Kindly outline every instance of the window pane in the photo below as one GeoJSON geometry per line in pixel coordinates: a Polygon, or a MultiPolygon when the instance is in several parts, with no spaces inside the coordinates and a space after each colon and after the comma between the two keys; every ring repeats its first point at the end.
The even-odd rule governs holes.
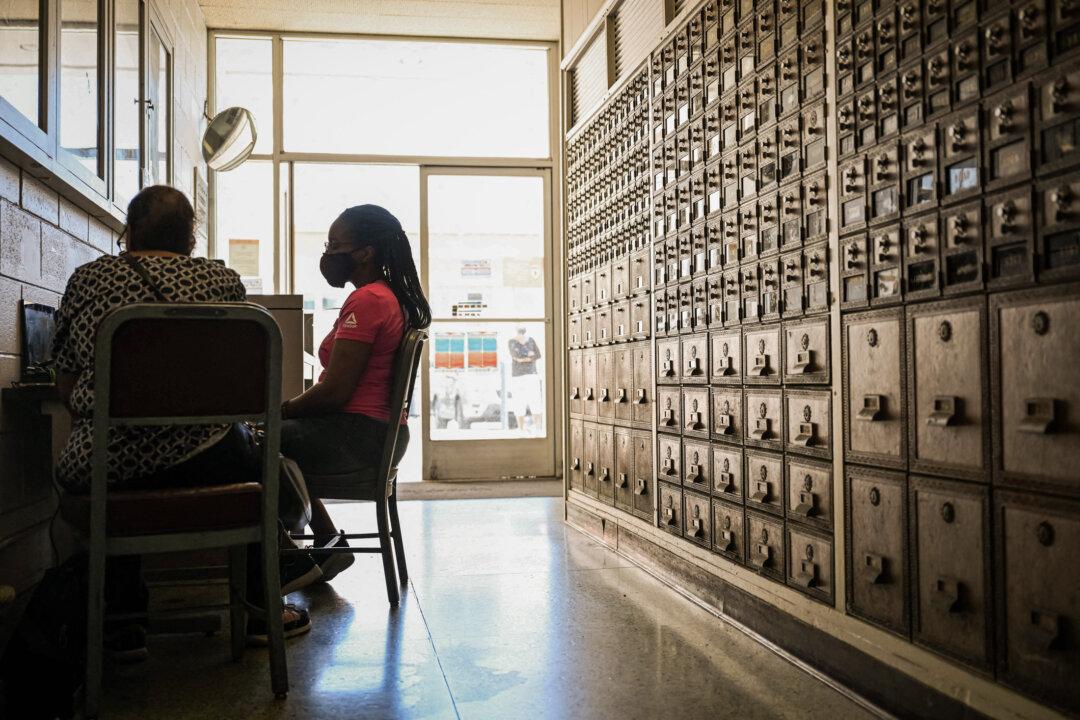
{"type": "Polygon", "coordinates": [[[384,207],[398,218],[410,240],[415,263],[419,266],[419,169],[415,166],[319,164],[297,164],[294,169],[294,221],[295,235],[294,262],[295,292],[304,293],[306,309],[314,313],[314,341],[316,346],[331,329],[344,300],[352,289],[349,285],[342,289],[329,287],[319,270],[319,260],[323,252],[329,226],[343,210],[351,206],[370,203],[384,207]]]}
{"type": "Polygon", "coordinates": [[[216,97],[215,106],[218,112],[232,106],[243,106],[252,112],[258,136],[254,152],[258,154],[270,154],[273,150],[274,127],[273,122],[272,44],[270,38],[231,38],[219,37],[216,41],[216,97]]]}
{"type": "Polygon", "coordinates": [[[250,294],[272,294],[276,292],[274,280],[273,167],[271,162],[249,160],[234,170],[215,174],[216,253],[234,270],[240,274],[250,294]]]}
{"type": "Polygon", "coordinates": [[[60,85],[60,136],[61,148],[70,153],[94,175],[98,175],[98,0],[62,0],[60,4],[61,26],[60,49],[61,80],[60,85]]]}
{"type": "Polygon", "coordinates": [[[458,323],[436,322],[431,327],[430,374],[430,435],[432,440],[463,440],[544,437],[546,433],[544,411],[546,404],[545,371],[546,353],[543,323],[458,323]]]}
{"type": "Polygon", "coordinates": [[[0,96],[36,125],[39,119],[40,39],[39,16],[40,8],[37,0],[0,0],[0,96]]]}
{"type": "Polygon", "coordinates": [[[170,139],[169,130],[169,118],[171,90],[171,60],[170,55],[156,30],[151,26],[148,41],[150,46],[148,52],[149,70],[147,74],[147,91],[150,102],[148,108],[147,139],[149,180],[150,184],[171,184],[172,180],[169,176],[168,168],[170,139]]]}
{"type": "Polygon", "coordinates": [[[431,267],[441,270],[429,275],[430,299],[435,317],[520,318],[541,318],[545,317],[544,288],[544,185],[541,177],[432,175],[428,181],[429,252],[431,267]]]}
{"type": "Polygon", "coordinates": [[[139,77],[140,68],[139,55],[139,0],[115,0],[115,86],[114,99],[115,187],[117,203],[126,204],[140,189],[139,173],[141,164],[139,137],[140,106],[139,77]]]}
{"type": "Polygon", "coordinates": [[[284,144],[287,151],[444,156],[548,157],[548,54],[545,48],[429,41],[292,39],[284,41],[284,144]]]}

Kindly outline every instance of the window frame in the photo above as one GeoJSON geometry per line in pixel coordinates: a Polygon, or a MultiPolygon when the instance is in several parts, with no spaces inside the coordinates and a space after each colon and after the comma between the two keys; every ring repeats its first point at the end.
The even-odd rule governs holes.
{"type": "MultiPolygon", "coordinates": [[[[115,0],[96,0],[98,12],[98,102],[98,173],[94,173],[60,146],[60,53],[61,33],[60,0],[39,0],[40,68],[39,81],[39,118],[36,124],[0,96],[0,142],[5,148],[4,155],[18,164],[28,166],[34,162],[38,170],[54,177],[49,180],[66,186],[61,192],[87,208],[95,206],[117,226],[123,221],[127,198],[120,198],[115,190],[115,110],[113,97],[115,82],[115,0]]],[[[139,101],[144,107],[147,100],[148,32],[151,24],[165,46],[168,56],[167,84],[168,134],[167,183],[173,185],[176,180],[174,152],[175,102],[175,44],[168,24],[164,22],[155,0],[139,0],[139,101]]],[[[150,154],[146,149],[146,111],[139,119],[139,188],[145,187],[150,154]]]]}

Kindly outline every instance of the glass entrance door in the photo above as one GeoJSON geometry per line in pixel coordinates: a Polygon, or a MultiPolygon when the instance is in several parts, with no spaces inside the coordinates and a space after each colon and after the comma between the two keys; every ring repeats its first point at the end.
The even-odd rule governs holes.
{"type": "Polygon", "coordinates": [[[554,475],[553,397],[549,391],[553,380],[550,272],[551,229],[548,215],[550,179],[549,171],[421,168],[421,242],[424,278],[434,314],[424,374],[425,397],[424,476],[429,479],[488,479],[554,475]]]}

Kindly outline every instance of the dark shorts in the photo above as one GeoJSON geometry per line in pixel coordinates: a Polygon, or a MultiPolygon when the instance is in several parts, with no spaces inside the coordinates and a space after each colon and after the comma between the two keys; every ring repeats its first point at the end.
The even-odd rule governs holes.
{"type": "MultiPolygon", "coordinates": [[[[281,453],[298,464],[302,472],[314,474],[345,474],[368,468],[378,468],[386,438],[388,424],[365,415],[354,413],[336,413],[327,415],[283,420],[281,428],[281,453]]],[[[394,467],[401,461],[409,441],[408,425],[401,425],[394,460],[394,467]]]]}

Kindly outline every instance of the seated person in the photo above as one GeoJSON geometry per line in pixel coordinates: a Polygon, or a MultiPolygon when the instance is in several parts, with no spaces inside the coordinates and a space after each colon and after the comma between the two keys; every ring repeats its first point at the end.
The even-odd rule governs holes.
{"type": "MultiPolygon", "coordinates": [[[[243,302],[247,294],[238,274],[218,262],[191,256],[194,246],[194,210],[185,196],[171,187],[155,186],[142,190],[129,204],[125,232],[129,248],[119,256],[103,256],[76,269],[69,281],[57,314],[53,353],[58,372],[57,386],[72,415],[71,435],[56,468],[57,481],[69,493],[88,493],[90,487],[94,390],[94,350],[96,330],[103,318],[118,307],[139,302],[243,302]]],[[[109,428],[108,487],[126,489],[260,480],[261,457],[253,435],[244,425],[202,425],[109,428]]],[[[113,611],[133,612],[146,610],[146,591],[139,572],[139,557],[109,558],[107,593],[113,611]]],[[[282,567],[283,595],[317,578],[319,572],[310,557],[300,556],[282,567]]],[[[129,625],[109,641],[116,657],[136,660],[145,655],[145,632],[129,625]]],[[[285,606],[286,636],[310,630],[310,620],[305,610],[285,606]]],[[[250,582],[249,595],[262,586],[258,571],[250,582]]],[[[265,633],[264,623],[252,621],[254,634],[265,633]]],[[[259,562],[248,562],[257,570],[259,562]]]]}
{"type": "MultiPolygon", "coordinates": [[[[345,474],[379,466],[389,421],[402,423],[394,464],[400,462],[409,440],[406,416],[391,418],[389,404],[396,352],[407,327],[422,329],[431,325],[431,309],[421,288],[408,239],[398,219],[382,207],[362,204],[345,210],[330,227],[320,269],[327,282],[333,287],[356,286],[344,303],[332,330],[319,346],[319,357],[324,369],[317,383],[299,396],[285,402],[282,409],[281,453],[296,461],[302,472],[317,474],[345,474]]],[[[338,530],[323,504],[313,497],[311,526],[319,546],[330,542],[338,530]]],[[[315,553],[325,582],[353,563],[352,553],[315,553]]],[[[335,545],[348,546],[343,537],[335,545]]]]}

